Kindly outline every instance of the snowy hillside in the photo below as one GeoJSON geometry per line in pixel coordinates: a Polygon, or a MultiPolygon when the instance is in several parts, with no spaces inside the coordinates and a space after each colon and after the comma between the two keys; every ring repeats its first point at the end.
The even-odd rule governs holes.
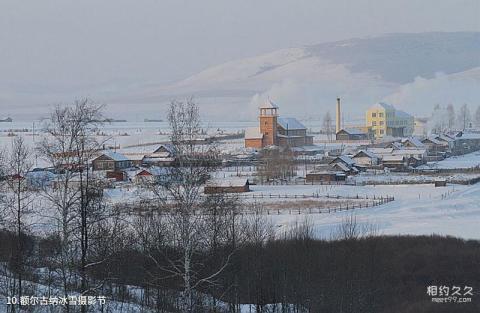
{"type": "MultiPolygon", "coordinates": [[[[200,101],[203,108],[213,117],[221,117],[233,107],[242,106],[236,118],[254,118],[256,114],[255,108],[258,102],[269,96],[279,102],[283,114],[295,114],[301,118],[317,118],[327,110],[333,111],[334,99],[338,96],[342,97],[347,110],[345,118],[352,121],[363,116],[362,111],[371,104],[382,99],[392,100],[400,108],[410,111],[418,109],[418,105],[409,99],[403,100],[399,93],[404,93],[405,88],[409,89],[411,84],[417,84],[426,80],[434,84],[429,93],[433,98],[422,98],[422,105],[430,107],[437,102],[437,80],[452,74],[456,75],[440,86],[442,98],[452,98],[462,102],[462,95],[474,93],[473,98],[478,99],[477,93],[470,91],[472,84],[464,88],[447,88],[450,81],[457,80],[462,84],[464,80],[455,79],[456,76],[469,77],[475,87],[478,82],[478,70],[471,72],[473,68],[480,67],[480,33],[462,32],[452,33],[390,34],[377,37],[341,41],[296,48],[284,49],[253,57],[229,62],[206,69],[174,84],[152,88],[136,95],[135,99],[145,102],[164,100],[166,95],[170,97],[190,95],[195,95],[200,101]]],[[[416,97],[416,90],[409,93],[412,97],[416,97]]]]}

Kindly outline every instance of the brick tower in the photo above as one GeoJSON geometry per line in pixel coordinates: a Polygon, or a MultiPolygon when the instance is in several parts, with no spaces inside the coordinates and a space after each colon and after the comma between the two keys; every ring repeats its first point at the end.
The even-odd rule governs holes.
{"type": "Polygon", "coordinates": [[[271,145],[277,145],[277,130],[278,106],[268,99],[264,104],[260,106],[260,113],[259,117],[260,123],[260,131],[263,135],[263,139],[262,144],[263,147],[271,145]]]}

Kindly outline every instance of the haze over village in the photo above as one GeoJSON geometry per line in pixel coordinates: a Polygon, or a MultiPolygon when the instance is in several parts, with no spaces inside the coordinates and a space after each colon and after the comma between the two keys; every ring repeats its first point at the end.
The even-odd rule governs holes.
{"type": "Polygon", "coordinates": [[[0,5],[0,256],[0,312],[23,312],[28,305],[32,312],[224,312],[234,313],[379,312],[457,312],[458,306],[444,306],[440,311],[430,287],[432,283],[464,285],[463,313],[478,310],[478,267],[480,246],[480,37],[480,3],[476,1],[404,1],[395,4],[378,0],[344,1],[244,1],[230,4],[215,0],[192,3],[181,1],[88,1],[65,3],[53,0],[21,3],[7,0],[0,5]],[[450,279],[448,267],[459,263],[456,279],[450,279]],[[442,255],[444,262],[431,268],[425,266],[442,255]],[[375,293],[383,289],[385,300],[375,293]],[[476,296],[468,297],[471,285],[476,296]]]}

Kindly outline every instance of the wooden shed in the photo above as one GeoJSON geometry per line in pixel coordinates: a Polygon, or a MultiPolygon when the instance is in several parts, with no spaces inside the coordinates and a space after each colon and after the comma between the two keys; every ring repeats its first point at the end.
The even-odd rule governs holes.
{"type": "Polygon", "coordinates": [[[227,179],[223,180],[212,180],[208,182],[204,188],[204,193],[207,194],[232,193],[241,193],[250,191],[249,185],[250,185],[248,179],[227,179]]]}

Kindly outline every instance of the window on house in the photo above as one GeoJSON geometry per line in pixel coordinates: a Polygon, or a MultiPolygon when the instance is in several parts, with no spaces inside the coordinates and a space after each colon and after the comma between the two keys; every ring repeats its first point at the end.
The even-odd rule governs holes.
{"type": "Polygon", "coordinates": [[[380,130],[380,134],[384,134],[384,130],[380,130]]]}
{"type": "Polygon", "coordinates": [[[372,117],[376,117],[376,113],[372,113],[372,117]]]}
{"type": "Polygon", "coordinates": [[[372,121],[372,126],[376,126],[376,121],[372,121]]]}
{"type": "Polygon", "coordinates": [[[380,121],[380,125],[384,125],[384,121],[380,121]]]}
{"type": "Polygon", "coordinates": [[[379,117],[383,117],[385,115],[383,113],[379,113],[379,117]]]}

